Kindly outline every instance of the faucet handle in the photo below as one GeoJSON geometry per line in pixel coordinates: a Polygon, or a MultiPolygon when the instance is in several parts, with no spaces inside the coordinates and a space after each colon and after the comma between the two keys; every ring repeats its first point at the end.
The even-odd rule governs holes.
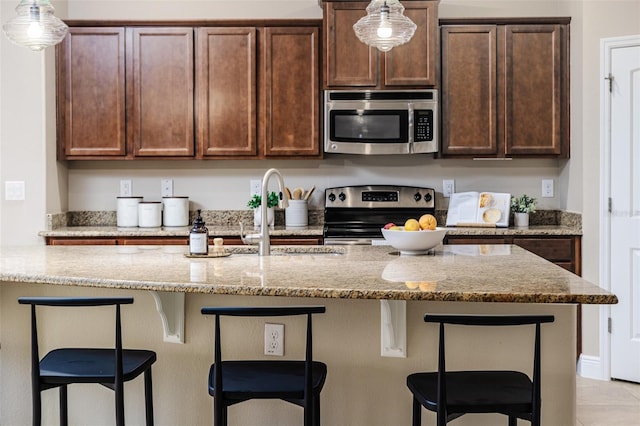
{"type": "Polygon", "coordinates": [[[251,245],[258,244],[260,240],[260,235],[258,234],[250,234],[244,235],[244,227],[242,222],[239,222],[240,228],[240,236],[243,243],[247,245],[251,245]]]}

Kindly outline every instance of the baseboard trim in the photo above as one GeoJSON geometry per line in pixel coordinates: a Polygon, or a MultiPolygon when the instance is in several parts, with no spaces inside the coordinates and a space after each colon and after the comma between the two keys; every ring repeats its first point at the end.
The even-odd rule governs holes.
{"type": "Polygon", "coordinates": [[[586,378],[602,380],[609,380],[606,377],[605,379],[600,357],[596,356],[592,356],[581,354],[578,361],[577,370],[577,374],[582,377],[586,378]]]}

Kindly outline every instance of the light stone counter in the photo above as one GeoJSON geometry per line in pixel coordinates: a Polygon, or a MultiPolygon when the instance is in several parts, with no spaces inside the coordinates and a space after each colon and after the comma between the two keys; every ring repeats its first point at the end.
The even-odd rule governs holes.
{"type": "Polygon", "coordinates": [[[232,253],[229,257],[211,258],[185,258],[186,248],[181,246],[45,246],[0,248],[0,281],[9,282],[189,293],[324,298],[491,302],[612,304],[617,303],[616,297],[593,284],[517,246],[505,245],[460,245],[456,246],[438,246],[431,254],[422,256],[401,256],[391,246],[272,246],[272,256],[261,257],[255,254],[255,247],[244,246],[226,247],[232,253]]]}
{"type": "MultiPolygon", "coordinates": [[[[190,227],[128,228],[120,228],[113,226],[64,226],[39,232],[41,237],[68,237],[83,238],[106,237],[185,237],[189,235],[190,227]]],[[[582,235],[581,230],[573,227],[553,225],[542,225],[523,228],[487,228],[463,227],[457,228],[453,227],[447,228],[447,234],[454,236],[458,235],[473,236],[500,236],[517,235],[524,236],[528,235],[543,236],[569,236],[582,235]]],[[[323,226],[291,227],[277,226],[269,230],[271,236],[314,236],[323,237],[323,226]]],[[[211,236],[240,236],[240,228],[236,226],[207,226],[211,236]]],[[[253,227],[251,227],[244,232],[253,232],[253,227]]]]}

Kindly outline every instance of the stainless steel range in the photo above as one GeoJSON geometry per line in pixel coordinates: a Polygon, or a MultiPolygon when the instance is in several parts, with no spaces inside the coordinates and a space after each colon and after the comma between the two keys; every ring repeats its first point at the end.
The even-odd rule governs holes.
{"type": "Polygon", "coordinates": [[[371,244],[383,239],[381,229],[386,223],[393,222],[401,226],[409,218],[417,218],[426,213],[435,214],[435,194],[433,188],[383,185],[370,185],[368,186],[355,186],[327,188],[325,192],[324,227],[323,234],[325,245],[338,244],[371,244]]]}

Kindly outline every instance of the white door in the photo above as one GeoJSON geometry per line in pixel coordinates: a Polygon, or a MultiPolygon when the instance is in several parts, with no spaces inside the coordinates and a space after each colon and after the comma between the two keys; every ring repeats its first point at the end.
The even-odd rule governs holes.
{"type": "Polygon", "coordinates": [[[609,117],[610,183],[610,279],[611,291],[618,296],[619,304],[611,306],[611,377],[640,383],[640,38],[636,38],[633,43],[625,43],[609,50],[610,69],[608,75],[610,79],[610,113],[609,117]]]}

